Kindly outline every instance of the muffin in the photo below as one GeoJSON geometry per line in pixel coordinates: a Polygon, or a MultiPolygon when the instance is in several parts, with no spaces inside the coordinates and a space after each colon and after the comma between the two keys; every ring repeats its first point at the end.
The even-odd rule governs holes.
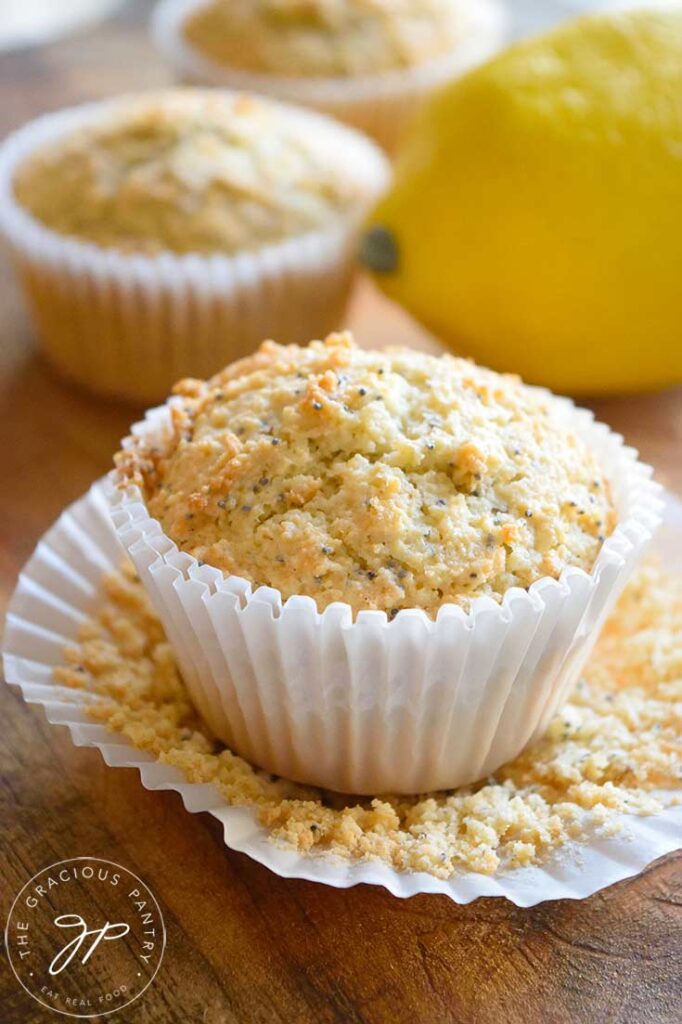
{"type": "Polygon", "coordinates": [[[504,20],[494,0],[404,0],[388,3],[383,0],[162,0],[155,11],[154,33],[159,46],[186,79],[267,93],[323,110],[373,135],[385,148],[393,151],[408,119],[431,91],[492,53],[500,42],[504,20]]]}
{"type": "Polygon", "coordinates": [[[588,446],[554,420],[551,401],[508,378],[451,356],[434,357],[407,350],[363,351],[344,333],[302,348],[265,343],[256,354],[231,366],[206,382],[184,381],[175,390],[183,398],[174,411],[174,435],[167,449],[157,453],[130,448],[121,462],[143,488],[149,511],[180,549],[228,574],[246,578],[253,586],[276,587],[284,600],[297,593],[312,597],[320,610],[339,600],[354,611],[379,610],[393,616],[402,608],[420,608],[434,618],[442,604],[453,603],[469,609],[472,600],[485,595],[499,602],[510,587],[527,587],[543,576],[557,577],[570,565],[589,572],[615,521],[608,480],[588,446]]]}
{"type": "Polygon", "coordinates": [[[654,485],[621,440],[566,401],[452,356],[433,357],[407,350],[363,351],[344,333],[304,347],[267,344],[207,381],[181,381],[172,400],[137,426],[117,457],[110,498],[115,525],[165,623],[198,708],[219,737],[256,765],[300,781],[353,792],[408,792],[453,787],[484,776],[514,755],[540,732],[573,682],[656,520],[654,485]]]}
{"type": "Polygon", "coordinates": [[[360,136],[317,115],[247,95],[197,90],[179,90],[126,97],[43,117],[7,139],[0,151],[0,226],[8,238],[48,355],[62,373],[92,389],[122,397],[146,400],[163,397],[177,376],[212,373],[227,360],[250,353],[265,334],[277,333],[294,342],[338,323],[347,299],[358,223],[387,180],[387,167],[378,150],[360,136]]]}

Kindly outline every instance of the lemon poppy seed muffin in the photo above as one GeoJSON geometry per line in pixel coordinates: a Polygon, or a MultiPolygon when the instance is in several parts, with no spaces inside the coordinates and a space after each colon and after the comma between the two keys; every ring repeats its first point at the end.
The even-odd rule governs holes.
{"type": "Polygon", "coordinates": [[[444,602],[466,606],[483,594],[499,601],[510,586],[527,587],[542,576],[558,577],[567,565],[590,570],[615,518],[607,483],[593,454],[562,422],[552,398],[524,386],[517,378],[502,376],[448,355],[435,357],[408,350],[365,351],[345,333],[302,347],[264,343],[256,354],[228,367],[207,382],[188,380],[178,384],[173,436],[162,450],[148,447],[139,437],[117,457],[121,481],[141,485],[150,513],[182,550],[223,571],[280,590],[284,598],[297,594],[314,597],[320,610],[336,600],[348,603],[354,610],[380,609],[392,616],[402,608],[421,608],[433,616],[444,602]]]}
{"type": "Polygon", "coordinates": [[[245,70],[290,76],[331,76],[348,77],[409,68],[446,53],[455,46],[462,34],[461,10],[453,0],[214,0],[200,7],[185,23],[184,35],[191,44],[216,62],[245,70]]]}
{"type": "Polygon", "coordinates": [[[15,198],[40,222],[58,233],[128,252],[218,253],[233,254],[323,228],[350,214],[367,197],[357,177],[343,172],[338,152],[329,146],[325,134],[298,120],[276,104],[252,96],[197,90],[173,90],[135,97],[110,109],[107,115],[36,151],[17,171],[14,181],[15,198]]]}
{"type": "Polygon", "coordinates": [[[208,377],[225,364],[252,353],[264,337],[276,336],[288,344],[324,336],[342,320],[356,266],[357,241],[363,219],[389,181],[389,165],[377,146],[363,135],[319,113],[241,92],[180,89],[127,95],[54,112],[24,125],[0,144],[0,228],[21,281],[45,354],[62,374],[92,391],[149,405],[164,399],[174,382],[187,376],[208,377]]]}

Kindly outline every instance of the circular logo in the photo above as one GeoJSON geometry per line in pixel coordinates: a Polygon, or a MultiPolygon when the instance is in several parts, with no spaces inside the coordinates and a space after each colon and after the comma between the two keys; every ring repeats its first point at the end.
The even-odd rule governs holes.
{"type": "Polygon", "coordinates": [[[16,977],[26,991],[43,1006],[68,1016],[84,1018],[114,1013],[137,999],[151,983],[160,965],[164,950],[166,935],[160,907],[148,887],[134,874],[116,863],[96,858],[80,857],[56,863],[42,870],[29,880],[16,897],[9,914],[5,935],[9,961],[16,977]]]}

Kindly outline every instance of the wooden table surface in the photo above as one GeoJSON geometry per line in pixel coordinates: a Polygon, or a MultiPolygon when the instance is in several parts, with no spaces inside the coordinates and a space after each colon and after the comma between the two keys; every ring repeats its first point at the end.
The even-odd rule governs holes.
{"type": "MultiPolygon", "coordinates": [[[[419,1022],[583,1024],[667,1024],[680,1020],[682,857],[668,857],[640,875],[581,902],[561,901],[523,910],[496,898],[460,908],[441,896],[419,896],[403,902],[372,886],[337,891],[311,883],[282,880],[244,856],[225,850],[218,822],[206,815],[187,815],[177,794],[146,792],[134,771],[107,769],[96,751],[73,748],[65,730],[47,726],[41,711],[25,706],[16,692],[2,686],[0,910],[4,917],[19,888],[39,869],[64,858],[87,855],[111,859],[138,873],[151,887],[162,905],[168,930],[168,948],[159,975],[144,995],[115,1018],[128,1024],[294,1022],[419,1022]]],[[[8,266],[0,263],[0,461],[0,612],[4,609],[23,561],[57,514],[109,467],[111,454],[137,410],[92,399],[60,383],[34,352],[31,333],[8,266]]],[[[169,76],[145,37],[143,4],[136,3],[114,23],[40,50],[0,57],[0,132],[43,110],[127,89],[165,84],[169,76]]],[[[627,435],[670,488],[682,493],[682,391],[594,404],[599,416],[627,435]]],[[[365,343],[433,344],[402,314],[360,282],[348,320],[365,343]]],[[[4,963],[0,988],[3,1022],[17,1024],[57,1019],[25,995],[4,963]]]]}

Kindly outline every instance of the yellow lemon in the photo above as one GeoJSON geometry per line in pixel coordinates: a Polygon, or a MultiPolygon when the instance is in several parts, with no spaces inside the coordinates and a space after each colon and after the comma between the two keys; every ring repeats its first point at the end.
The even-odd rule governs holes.
{"type": "Polygon", "coordinates": [[[497,369],[516,371],[528,380],[573,393],[619,392],[652,389],[682,381],[682,14],[634,12],[582,19],[514,47],[438,94],[414,125],[396,167],[394,185],[375,212],[363,245],[363,256],[385,290],[455,349],[497,369]]]}

